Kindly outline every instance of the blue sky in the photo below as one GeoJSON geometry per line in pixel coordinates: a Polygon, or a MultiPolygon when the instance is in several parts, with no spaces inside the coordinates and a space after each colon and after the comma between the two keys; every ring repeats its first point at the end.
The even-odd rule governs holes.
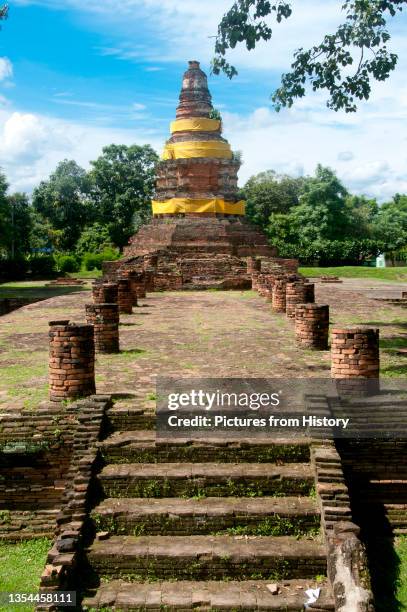
{"type": "MultiPolygon", "coordinates": [[[[102,147],[112,142],[149,143],[159,150],[168,134],[168,123],[174,116],[182,75],[188,59],[198,59],[208,73],[216,24],[233,0],[123,0],[118,3],[113,0],[14,0],[10,7],[10,17],[0,33],[0,163],[8,177],[12,188],[29,191],[52,171],[56,164],[65,157],[75,159],[85,167],[100,154],[102,147]]],[[[334,29],[340,18],[341,0],[293,0],[294,17],[284,24],[275,26],[273,44],[261,46],[254,54],[239,48],[232,57],[239,69],[239,77],[231,81],[223,76],[208,78],[215,103],[224,116],[225,134],[234,149],[242,150],[244,162],[240,175],[243,183],[251,174],[270,168],[294,174],[311,173],[318,162],[333,166],[350,189],[385,199],[397,191],[407,191],[406,121],[407,115],[407,44],[403,35],[406,17],[397,18],[392,26],[395,47],[401,57],[397,71],[389,82],[375,87],[371,102],[362,105],[359,114],[351,116],[326,110],[324,96],[312,95],[297,103],[293,109],[275,114],[270,105],[269,94],[278,83],[281,72],[288,68],[293,49],[317,42],[324,33],[334,29]]]]}

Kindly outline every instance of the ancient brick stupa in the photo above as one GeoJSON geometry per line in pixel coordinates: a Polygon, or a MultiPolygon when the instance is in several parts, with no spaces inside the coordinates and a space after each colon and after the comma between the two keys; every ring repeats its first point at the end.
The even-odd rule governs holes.
{"type": "Polygon", "coordinates": [[[152,205],[153,218],[132,237],[124,251],[124,258],[118,262],[107,262],[104,267],[105,275],[112,275],[120,268],[132,268],[136,270],[153,266],[156,288],[243,287],[251,283],[247,272],[247,257],[258,256],[272,261],[279,266],[275,251],[268,243],[266,236],[245,219],[245,203],[238,198],[237,176],[240,161],[222,135],[222,122],[215,115],[205,73],[200,69],[199,62],[190,60],[188,69],[184,74],[179,104],[176,111],[176,119],[170,124],[171,136],[165,145],[164,152],[157,169],[156,191],[152,205]]]}

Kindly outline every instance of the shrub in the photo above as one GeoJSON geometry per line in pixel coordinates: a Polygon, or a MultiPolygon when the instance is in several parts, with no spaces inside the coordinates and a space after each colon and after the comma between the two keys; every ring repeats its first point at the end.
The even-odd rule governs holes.
{"type": "Polygon", "coordinates": [[[56,267],[56,263],[54,257],[51,255],[39,255],[30,257],[28,261],[28,268],[32,275],[32,276],[45,277],[53,275],[55,271],[56,267]]]}
{"type": "Polygon", "coordinates": [[[27,271],[27,263],[25,259],[21,258],[14,259],[0,258],[0,279],[2,280],[11,281],[24,279],[27,271]]]}
{"type": "Polygon", "coordinates": [[[82,266],[85,270],[90,271],[95,269],[100,270],[102,269],[102,263],[105,261],[111,261],[119,258],[119,254],[113,249],[107,249],[101,253],[85,253],[82,259],[82,266]]]}
{"type": "Polygon", "coordinates": [[[56,268],[58,272],[67,273],[78,272],[80,268],[80,263],[76,256],[68,254],[59,254],[55,256],[56,264],[56,268]]]}

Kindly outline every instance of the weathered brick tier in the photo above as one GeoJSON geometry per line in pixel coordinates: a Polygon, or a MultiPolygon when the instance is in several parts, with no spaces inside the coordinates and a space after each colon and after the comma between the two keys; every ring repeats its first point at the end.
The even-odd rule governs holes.
{"type": "Polygon", "coordinates": [[[49,334],[50,342],[49,365],[49,396],[51,400],[56,401],[67,399],[85,397],[95,393],[94,346],[94,330],[92,325],[76,324],[65,320],[50,322],[50,329],[49,334]]]}
{"type": "Polygon", "coordinates": [[[130,281],[126,278],[119,278],[117,282],[118,282],[118,298],[119,314],[132,314],[133,294],[130,285],[130,281]]]}
{"type": "Polygon", "coordinates": [[[296,306],[295,315],[295,326],[296,340],[299,345],[305,348],[310,348],[314,349],[327,350],[328,346],[329,324],[329,305],[320,305],[312,303],[307,303],[296,306]]]}
{"type": "Polygon", "coordinates": [[[359,394],[373,394],[379,391],[380,360],[379,353],[379,328],[356,327],[337,328],[332,329],[331,350],[331,378],[340,379],[340,388],[342,393],[359,394]]]}
{"type": "Polygon", "coordinates": [[[295,282],[288,282],[286,286],[286,314],[288,318],[295,319],[295,309],[298,304],[302,304],[306,302],[306,295],[305,284],[299,280],[295,282]]]}
{"type": "Polygon", "coordinates": [[[118,304],[89,304],[85,306],[87,323],[94,326],[95,351],[102,353],[119,353],[119,313],[118,304]]]}
{"type": "Polygon", "coordinates": [[[229,201],[236,201],[236,196],[238,185],[237,172],[241,163],[234,160],[202,158],[167,160],[158,164],[156,185],[157,193],[156,200],[166,200],[172,198],[186,197],[211,198],[215,195],[219,195],[229,201]]]}

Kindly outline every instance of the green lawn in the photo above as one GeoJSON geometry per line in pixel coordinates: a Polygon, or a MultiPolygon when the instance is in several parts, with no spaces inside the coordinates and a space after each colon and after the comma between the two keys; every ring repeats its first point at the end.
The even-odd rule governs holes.
{"type": "Polygon", "coordinates": [[[299,271],[306,277],[319,277],[324,275],[329,276],[336,276],[344,278],[364,278],[390,282],[402,281],[407,282],[407,267],[381,268],[374,268],[359,266],[345,266],[341,267],[328,267],[324,268],[316,267],[300,267],[299,271]]]}
{"type": "Polygon", "coordinates": [[[36,299],[45,299],[74,292],[80,290],[90,290],[90,284],[88,283],[82,287],[48,287],[44,286],[50,281],[23,281],[21,282],[12,282],[0,284],[0,299],[7,298],[36,299]]]}
{"type": "MultiPolygon", "coordinates": [[[[39,582],[45,563],[47,554],[52,542],[46,539],[35,539],[27,541],[15,543],[10,543],[0,542],[0,583],[2,592],[24,592],[33,593],[38,592],[39,586],[39,582]]],[[[34,610],[34,606],[8,606],[0,606],[1,612],[26,612],[34,610]]]]}
{"type": "Polygon", "coordinates": [[[396,588],[396,597],[400,605],[400,610],[407,610],[407,536],[401,536],[396,538],[395,545],[396,554],[398,557],[400,562],[399,573],[396,588]]]}

